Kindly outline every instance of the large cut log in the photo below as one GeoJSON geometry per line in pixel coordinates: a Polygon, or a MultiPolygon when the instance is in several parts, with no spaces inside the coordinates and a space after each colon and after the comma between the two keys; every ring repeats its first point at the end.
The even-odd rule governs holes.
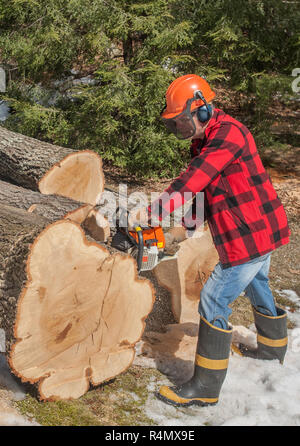
{"type": "Polygon", "coordinates": [[[177,253],[177,257],[171,260],[163,261],[154,269],[154,273],[160,285],[167,288],[170,292],[172,297],[172,308],[176,321],[181,323],[190,322],[199,323],[199,318],[198,307],[201,290],[213,270],[219,259],[209,229],[205,231],[200,230],[196,232],[194,237],[185,240],[179,243],[180,247],[177,253]]]}
{"type": "Polygon", "coordinates": [[[128,368],[134,359],[135,343],[141,338],[145,325],[145,320],[154,303],[153,287],[149,280],[138,278],[135,259],[127,255],[116,254],[112,255],[103,247],[86,239],[83,231],[78,224],[65,219],[49,225],[48,219],[9,206],[0,206],[0,326],[6,331],[6,348],[8,360],[12,371],[25,382],[37,383],[41,399],[49,400],[77,398],[86,392],[91,384],[97,385],[114,377],[128,368]]]}
{"type": "Polygon", "coordinates": [[[23,187],[38,191],[44,194],[56,194],[65,196],[75,200],[95,205],[103,190],[104,184],[104,177],[102,169],[102,160],[95,152],[88,150],[76,152],[69,148],[62,147],[44,142],[21,134],[12,132],[0,126],[0,178],[8,181],[23,187]]]}
{"type": "Polygon", "coordinates": [[[44,195],[38,192],[23,188],[0,180],[0,205],[6,205],[22,209],[45,217],[52,222],[66,218],[70,219],[80,224],[85,220],[93,208],[93,206],[88,204],[79,202],[63,196],[55,195],[44,195]]]}

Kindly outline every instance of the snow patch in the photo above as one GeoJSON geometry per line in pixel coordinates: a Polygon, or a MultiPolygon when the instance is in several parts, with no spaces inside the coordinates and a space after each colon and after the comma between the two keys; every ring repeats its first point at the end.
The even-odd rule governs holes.
{"type": "Polygon", "coordinates": [[[295,291],[291,290],[276,290],[276,292],[280,295],[285,297],[291,301],[291,302],[296,303],[299,308],[300,308],[300,298],[295,291]]]}
{"type": "Polygon", "coordinates": [[[175,408],[159,401],[150,393],[145,409],[146,415],[159,425],[164,426],[202,426],[207,425],[220,426],[259,426],[263,425],[300,426],[300,367],[300,355],[289,350],[287,353],[285,362],[283,366],[277,361],[264,361],[236,356],[230,356],[228,372],[222,388],[219,401],[216,406],[205,407],[175,408]]]}
{"type": "MultiPolygon", "coordinates": [[[[38,426],[38,423],[32,422],[19,415],[12,412],[10,414],[6,409],[6,414],[0,413],[0,426],[38,426]]],[[[1,407],[0,405],[0,411],[2,412],[1,407]]]]}

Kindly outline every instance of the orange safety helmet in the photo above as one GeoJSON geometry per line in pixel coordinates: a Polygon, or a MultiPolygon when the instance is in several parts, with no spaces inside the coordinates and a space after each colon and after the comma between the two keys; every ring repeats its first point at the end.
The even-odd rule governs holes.
{"type": "MultiPolygon", "coordinates": [[[[204,97],[206,102],[209,103],[215,97],[215,93],[211,89],[209,85],[205,79],[195,74],[188,74],[175,79],[169,86],[166,93],[166,107],[161,115],[162,118],[166,119],[170,119],[178,115],[186,108],[186,104],[188,100],[194,97],[195,92],[200,91],[204,97]]],[[[201,98],[191,104],[191,112],[197,108],[206,104],[201,98]]]]}
{"type": "Polygon", "coordinates": [[[200,122],[206,122],[212,117],[212,108],[208,103],[215,97],[215,93],[211,89],[206,80],[197,75],[189,74],[178,78],[171,83],[166,93],[166,104],[161,114],[161,117],[167,129],[174,134],[180,139],[187,139],[192,137],[196,133],[196,128],[193,117],[198,109],[197,116],[200,122]]]}

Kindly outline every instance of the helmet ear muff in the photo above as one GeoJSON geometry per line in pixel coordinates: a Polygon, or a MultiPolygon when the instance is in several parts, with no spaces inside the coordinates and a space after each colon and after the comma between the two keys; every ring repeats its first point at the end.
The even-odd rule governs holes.
{"type": "Polygon", "coordinates": [[[197,109],[197,117],[200,122],[205,122],[209,120],[211,118],[212,114],[212,106],[208,104],[202,106],[197,109]]]}

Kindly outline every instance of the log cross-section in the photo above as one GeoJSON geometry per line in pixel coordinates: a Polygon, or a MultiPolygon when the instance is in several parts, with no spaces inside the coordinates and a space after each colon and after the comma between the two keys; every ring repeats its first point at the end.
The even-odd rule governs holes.
{"type": "Polygon", "coordinates": [[[111,255],[103,246],[88,241],[79,225],[69,220],[61,220],[50,225],[46,219],[20,210],[2,206],[0,210],[0,225],[6,225],[8,229],[1,232],[1,240],[0,324],[6,331],[6,343],[8,360],[12,371],[24,381],[38,384],[40,399],[51,400],[77,398],[85,393],[91,384],[97,385],[114,377],[128,368],[134,359],[135,344],[141,337],[145,327],[145,320],[152,308],[154,301],[153,287],[149,281],[138,277],[135,260],[128,255],[116,254],[111,255]]]}
{"type": "Polygon", "coordinates": [[[77,152],[71,149],[47,143],[18,133],[12,132],[1,126],[0,127],[0,179],[1,179],[32,190],[39,191],[44,194],[56,194],[68,197],[75,200],[95,205],[100,197],[104,187],[104,177],[102,169],[102,161],[98,154],[89,150],[84,150],[77,152]]]}

